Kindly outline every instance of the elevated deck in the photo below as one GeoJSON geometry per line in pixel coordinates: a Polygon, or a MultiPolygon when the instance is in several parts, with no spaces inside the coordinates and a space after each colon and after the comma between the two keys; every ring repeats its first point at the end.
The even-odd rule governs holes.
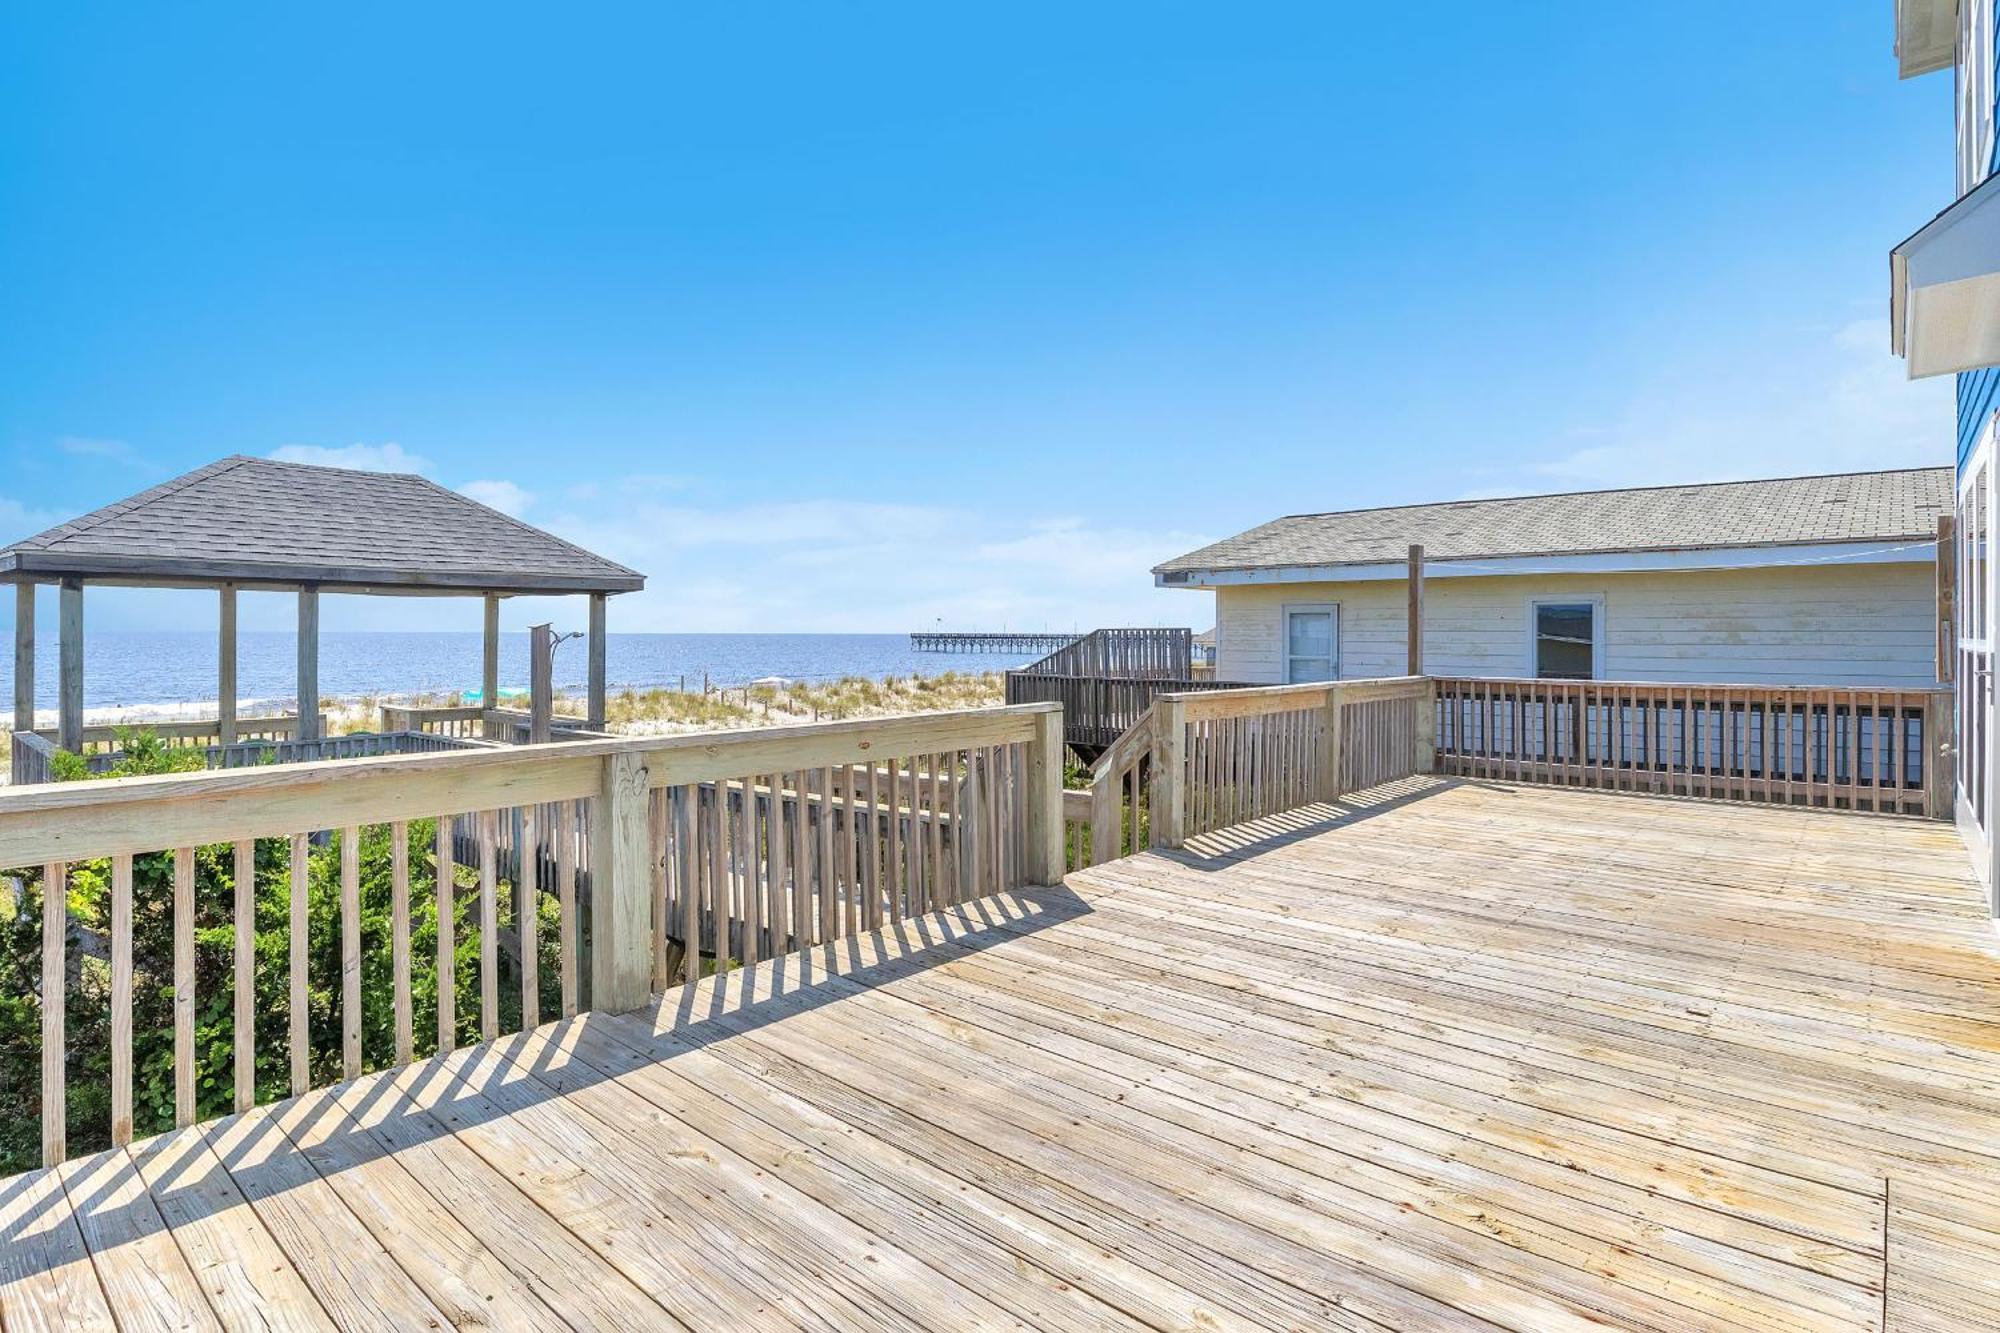
{"type": "Polygon", "coordinates": [[[1910,820],[1422,778],[1072,874],[1067,889],[1004,894],[671,992],[650,1012],[582,1017],[0,1183],[0,1311],[8,1328],[291,1323],[297,1326],[1284,1328],[2000,1328],[2000,948],[1950,827],[1910,820]]]}

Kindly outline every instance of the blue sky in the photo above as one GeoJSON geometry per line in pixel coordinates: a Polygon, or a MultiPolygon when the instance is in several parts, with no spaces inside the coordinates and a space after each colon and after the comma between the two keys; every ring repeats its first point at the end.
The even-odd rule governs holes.
{"type": "MultiPolygon", "coordinates": [[[[1888,1],[1655,5],[1301,5],[462,7],[15,6],[0,55],[0,535],[11,539],[232,451],[412,467],[646,570],[653,587],[614,605],[614,630],[899,630],[934,624],[1207,623],[1206,597],[1151,589],[1149,564],[1277,514],[1475,495],[1949,462],[1949,385],[1904,383],[1886,341],[1887,249],[1949,200],[1950,79],[1895,80],[1888,1]]],[[[474,609],[380,602],[329,608],[329,625],[476,627],[474,609]]],[[[92,599],[94,626],[186,623],[186,597],[106,594],[92,599]]],[[[250,623],[287,623],[275,597],[245,608],[250,623]]]]}

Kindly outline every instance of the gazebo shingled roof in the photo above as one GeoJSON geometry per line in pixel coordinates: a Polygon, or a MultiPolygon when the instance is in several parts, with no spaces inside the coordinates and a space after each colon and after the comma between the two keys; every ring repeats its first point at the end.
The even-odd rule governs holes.
{"type": "Polygon", "coordinates": [[[643,588],[644,576],[419,476],[356,471],[234,455],[0,549],[0,579],[80,577],[96,583],[274,586],[313,584],[328,592],[472,594],[627,592],[643,588]]]}
{"type": "Polygon", "coordinates": [[[234,455],[0,549],[0,582],[16,583],[14,728],[23,733],[35,727],[35,587],[45,583],[60,585],[59,744],[76,751],[83,735],[83,595],[85,583],[218,589],[218,733],[226,743],[234,734],[236,711],[236,593],[242,587],[298,590],[298,737],[317,736],[320,593],[480,595],[485,602],[481,699],[490,710],[497,695],[501,598],[517,595],[587,594],[589,599],[589,722],[600,728],[604,719],[607,596],[644,588],[643,575],[416,475],[366,472],[234,455]]]}

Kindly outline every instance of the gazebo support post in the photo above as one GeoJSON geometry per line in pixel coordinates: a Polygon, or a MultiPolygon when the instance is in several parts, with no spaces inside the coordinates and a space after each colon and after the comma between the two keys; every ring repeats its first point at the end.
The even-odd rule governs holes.
{"type": "MultiPolygon", "coordinates": [[[[481,708],[489,713],[498,707],[498,691],[500,644],[500,597],[490,593],[484,597],[483,648],[481,685],[481,708]]],[[[494,739],[491,726],[484,729],[488,739],[494,739]]]]}
{"type": "Polygon", "coordinates": [[[61,579],[59,599],[59,718],[58,745],[74,753],[81,753],[84,721],[83,690],[83,584],[79,578],[61,579]]]}
{"type": "Polygon", "coordinates": [[[319,590],[317,585],[301,585],[298,594],[297,645],[297,738],[301,740],[319,740],[320,723],[319,714],[319,590]]]}
{"type": "Polygon", "coordinates": [[[18,732],[33,730],[35,721],[35,583],[24,580],[15,585],[14,687],[13,728],[18,732]]]}
{"type": "Polygon", "coordinates": [[[232,745],[236,739],[237,699],[237,599],[235,585],[225,584],[218,589],[218,642],[217,669],[218,735],[220,745],[232,745]]]}
{"type": "Polygon", "coordinates": [[[606,627],[607,595],[600,593],[590,594],[589,607],[587,713],[589,730],[603,731],[606,717],[606,627]]]}

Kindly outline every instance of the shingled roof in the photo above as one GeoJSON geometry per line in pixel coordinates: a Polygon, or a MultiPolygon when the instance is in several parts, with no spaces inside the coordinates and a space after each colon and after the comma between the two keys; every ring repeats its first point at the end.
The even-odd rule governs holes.
{"type": "Polygon", "coordinates": [[[233,455],[0,550],[0,578],[77,576],[95,581],[204,585],[224,582],[289,586],[311,583],[332,591],[469,593],[476,592],[623,592],[643,588],[644,576],[419,476],[349,470],[233,455]]]}
{"type": "Polygon", "coordinates": [[[1535,557],[1923,539],[1935,536],[1937,518],[1953,509],[1953,469],[1945,467],[1461,501],[1283,517],[1159,565],[1152,571],[1170,583],[1211,571],[1362,565],[1402,561],[1412,543],[1423,545],[1427,560],[1535,557]]]}

